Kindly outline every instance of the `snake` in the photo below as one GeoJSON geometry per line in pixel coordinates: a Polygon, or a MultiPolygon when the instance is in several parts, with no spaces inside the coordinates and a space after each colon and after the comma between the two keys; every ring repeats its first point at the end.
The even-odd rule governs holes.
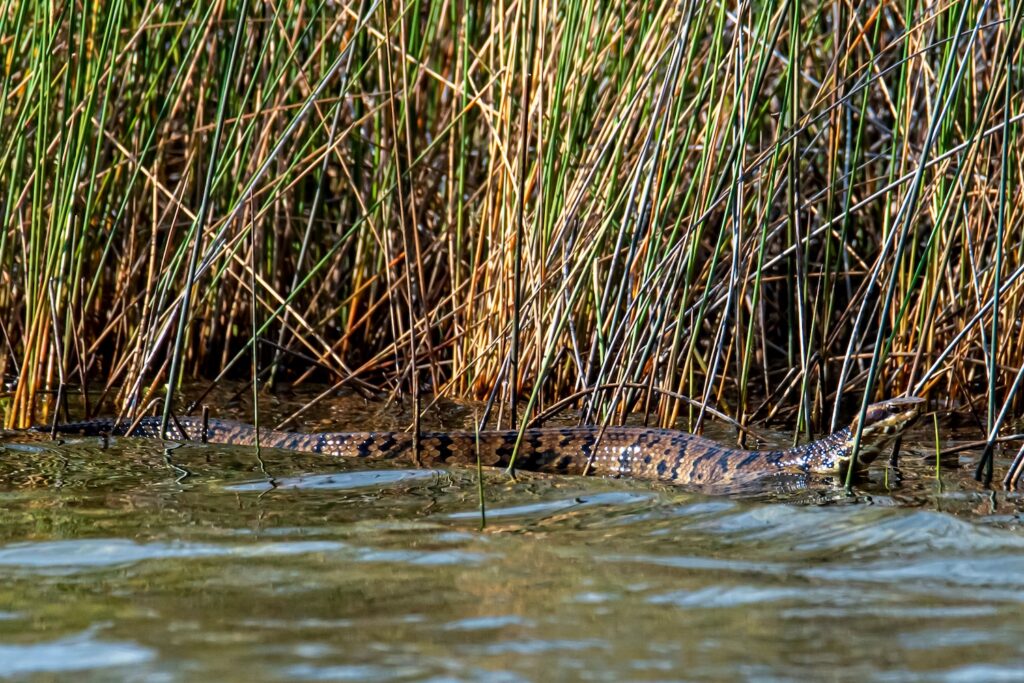
{"type": "Polygon", "coordinates": [[[853,460],[856,470],[864,470],[919,417],[924,400],[916,397],[901,397],[870,404],[864,412],[862,425],[858,416],[847,426],[816,441],[784,450],[739,450],[684,431],[625,426],[594,426],[530,428],[519,431],[482,431],[422,432],[416,440],[412,432],[285,432],[228,420],[182,417],[169,421],[165,434],[161,434],[159,417],[145,417],[132,424],[114,419],[103,418],[35,429],[87,436],[124,436],[272,448],[343,458],[406,460],[423,467],[466,467],[479,465],[567,475],[598,475],[653,480],[675,484],[725,484],[781,473],[844,474],[853,460]]]}

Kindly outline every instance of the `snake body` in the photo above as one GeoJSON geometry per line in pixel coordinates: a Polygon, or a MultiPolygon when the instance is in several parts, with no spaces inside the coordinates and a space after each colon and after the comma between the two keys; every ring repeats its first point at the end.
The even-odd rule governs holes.
{"type": "MultiPolygon", "coordinates": [[[[734,482],[782,472],[826,473],[843,472],[851,459],[858,420],[830,435],[805,445],[784,450],[753,451],[730,448],[710,440],[681,431],[635,427],[563,427],[524,430],[521,439],[518,431],[450,432],[421,432],[417,449],[411,432],[337,432],[315,433],[277,431],[226,420],[207,420],[205,427],[201,418],[187,417],[170,422],[165,436],[169,439],[240,445],[257,445],[266,447],[345,458],[402,459],[424,466],[476,466],[509,467],[530,471],[577,475],[592,474],[648,479],[680,484],[713,484],[734,482]]],[[[921,398],[900,398],[870,405],[865,416],[857,459],[858,467],[865,467],[920,414],[921,398]]],[[[59,426],[56,431],[63,433],[161,438],[158,418],[142,418],[128,434],[130,424],[109,419],[92,420],[59,426]]]]}

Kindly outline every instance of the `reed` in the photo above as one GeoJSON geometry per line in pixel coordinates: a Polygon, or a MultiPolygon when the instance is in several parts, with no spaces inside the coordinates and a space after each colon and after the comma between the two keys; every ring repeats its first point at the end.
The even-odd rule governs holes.
{"type": "Polygon", "coordinates": [[[1018,371],[1024,364],[1024,31],[1021,1],[770,3],[392,0],[170,3],[145,0],[80,3],[0,1],[0,372],[8,388],[1,398],[6,425],[26,425],[68,399],[76,412],[137,412],[158,398],[177,410],[196,397],[174,395],[183,379],[304,383],[494,399],[505,420],[577,392],[587,420],[610,419],[634,409],[698,423],[705,412],[678,397],[690,396],[747,419],[796,418],[802,430],[827,429],[839,410],[909,390],[979,415],[987,432],[1024,407],[1018,371]]]}

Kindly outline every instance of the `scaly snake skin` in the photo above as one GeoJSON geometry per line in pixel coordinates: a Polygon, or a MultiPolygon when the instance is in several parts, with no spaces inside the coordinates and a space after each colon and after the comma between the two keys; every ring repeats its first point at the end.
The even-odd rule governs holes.
{"type": "MultiPolygon", "coordinates": [[[[259,429],[259,446],[338,457],[404,459],[422,466],[476,466],[478,455],[481,465],[550,473],[612,475],[682,484],[721,484],[784,472],[842,473],[849,462],[857,426],[856,418],[853,424],[810,444],[785,450],[751,451],[734,449],[682,431],[629,427],[562,427],[525,430],[513,463],[518,431],[457,432],[429,432],[420,434],[418,454],[413,453],[413,434],[404,432],[326,433],[296,433],[259,429]]],[[[865,467],[919,415],[923,400],[911,397],[873,403],[867,410],[858,453],[858,468],[865,467]]],[[[202,418],[186,417],[171,422],[166,436],[170,439],[239,445],[256,445],[256,430],[252,425],[209,419],[204,440],[202,418]]],[[[130,425],[106,418],[58,426],[58,433],[123,436],[130,425]]],[[[159,438],[159,418],[143,418],[129,436],[159,438]]]]}

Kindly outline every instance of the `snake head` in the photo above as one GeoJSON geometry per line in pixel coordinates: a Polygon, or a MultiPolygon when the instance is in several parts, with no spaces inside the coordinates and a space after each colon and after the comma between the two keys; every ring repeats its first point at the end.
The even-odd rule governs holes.
{"type": "MultiPolygon", "coordinates": [[[[916,397],[904,397],[890,399],[869,405],[865,413],[857,460],[859,467],[865,467],[875,460],[883,450],[893,442],[903,431],[917,420],[925,403],[924,399],[916,397]]],[[[848,452],[852,452],[853,444],[858,429],[859,415],[851,422],[848,446],[848,452]]]]}

